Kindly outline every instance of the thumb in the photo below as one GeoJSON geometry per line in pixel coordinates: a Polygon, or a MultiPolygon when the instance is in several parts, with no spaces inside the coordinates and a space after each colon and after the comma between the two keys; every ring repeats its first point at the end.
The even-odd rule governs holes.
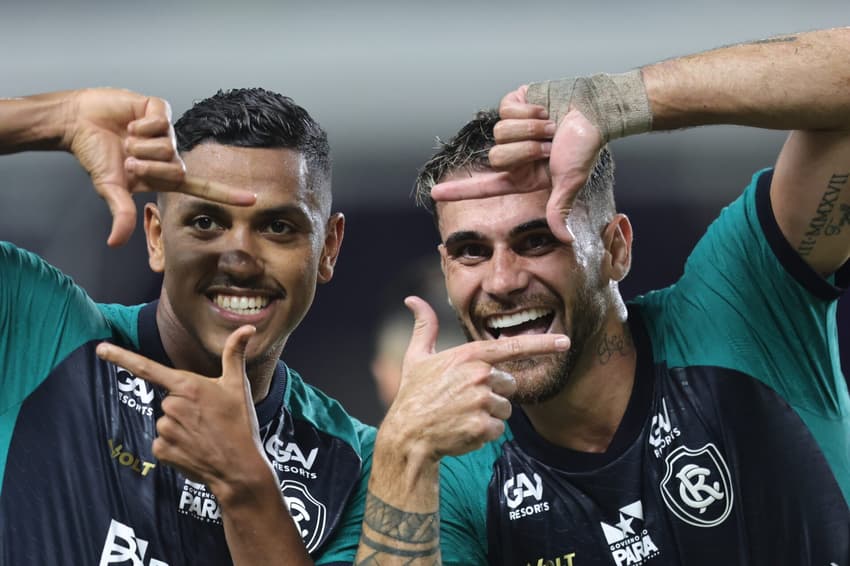
{"type": "Polygon", "coordinates": [[[95,180],[95,188],[105,200],[110,210],[112,218],[112,227],[106,244],[113,247],[125,244],[130,238],[135,228],[137,212],[135,203],[126,189],[118,185],[103,183],[99,185],[95,180]]]}
{"type": "Polygon", "coordinates": [[[414,326],[412,334],[404,359],[406,365],[408,361],[418,359],[435,353],[435,348],[439,330],[437,315],[431,306],[424,300],[415,296],[410,296],[405,299],[404,303],[411,311],[414,316],[414,326]]]}
{"type": "Polygon", "coordinates": [[[552,184],[552,191],[548,200],[546,213],[547,221],[554,235],[561,240],[568,243],[575,239],[567,224],[568,218],[573,209],[578,194],[589,178],[603,144],[599,129],[577,110],[573,109],[561,120],[553,140],[549,162],[552,184]]]}
{"type": "Polygon", "coordinates": [[[246,351],[249,340],[256,332],[256,327],[249,325],[245,325],[240,327],[228,336],[224,348],[222,356],[222,379],[227,383],[235,383],[241,388],[245,380],[246,372],[245,368],[246,356],[246,351]]]}

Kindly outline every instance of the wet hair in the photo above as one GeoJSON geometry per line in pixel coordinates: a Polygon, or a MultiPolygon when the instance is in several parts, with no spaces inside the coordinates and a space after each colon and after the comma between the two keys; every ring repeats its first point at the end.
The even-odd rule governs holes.
{"type": "Polygon", "coordinates": [[[260,88],[245,89],[219,90],[215,95],[195,103],[174,125],[178,151],[182,154],[201,144],[210,142],[230,146],[253,148],[272,148],[291,149],[300,153],[304,158],[308,168],[308,190],[321,192],[326,186],[328,196],[331,179],[331,157],[327,134],[305,109],[286,96],[260,88]]]}
{"type": "MultiPolygon", "coordinates": [[[[471,172],[482,172],[490,169],[488,153],[495,143],[493,128],[499,120],[498,111],[491,109],[479,111],[472,120],[468,122],[447,142],[438,141],[438,151],[424,165],[420,170],[414,188],[414,193],[417,204],[430,212],[437,221],[436,203],[431,196],[431,188],[452,173],[464,171],[471,172]]],[[[591,217],[604,226],[616,212],[613,195],[614,173],[614,160],[606,145],[600,153],[588,180],[577,196],[577,200],[585,205],[591,217]]]]}

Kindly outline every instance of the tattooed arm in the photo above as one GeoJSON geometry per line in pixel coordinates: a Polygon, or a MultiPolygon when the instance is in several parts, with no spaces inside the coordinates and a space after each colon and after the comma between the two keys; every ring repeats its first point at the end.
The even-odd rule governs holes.
{"type": "Polygon", "coordinates": [[[463,454],[499,437],[504,431],[504,420],[510,415],[511,407],[506,397],[514,392],[516,384],[512,376],[493,368],[493,364],[567,349],[569,344],[565,336],[554,334],[520,336],[505,340],[472,342],[440,352],[434,351],[438,332],[436,315],[426,302],[411,296],[405,302],[414,313],[416,325],[403,362],[403,375],[398,393],[377,434],[361,537],[356,565],[405,565],[428,566],[441,564],[439,532],[439,467],[442,456],[463,454]]]}
{"type": "Polygon", "coordinates": [[[674,59],[646,67],[642,70],[653,113],[653,130],[665,130],[705,124],[725,123],[792,130],[778,158],[771,187],[771,201],[778,224],[787,240],[816,271],[823,275],[831,274],[850,257],[850,87],[850,27],[781,37],[728,47],[679,59],[674,59]]]}

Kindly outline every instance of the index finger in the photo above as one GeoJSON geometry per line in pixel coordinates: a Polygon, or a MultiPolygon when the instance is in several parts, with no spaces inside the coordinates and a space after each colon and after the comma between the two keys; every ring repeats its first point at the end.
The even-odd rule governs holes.
{"type": "Polygon", "coordinates": [[[430,195],[436,201],[453,201],[474,198],[483,198],[517,192],[517,189],[512,182],[509,172],[488,171],[477,173],[473,177],[442,182],[433,186],[430,195]]]}
{"type": "Polygon", "coordinates": [[[541,119],[548,119],[548,112],[544,106],[529,103],[526,98],[528,85],[522,85],[522,86],[504,96],[500,102],[499,109],[500,118],[541,119]]]}
{"type": "Polygon", "coordinates": [[[211,180],[207,180],[195,177],[187,176],[185,179],[174,191],[181,192],[209,200],[225,204],[240,206],[252,206],[256,201],[256,194],[248,190],[235,188],[231,186],[211,180]]]}
{"type": "Polygon", "coordinates": [[[561,352],[567,350],[570,345],[570,340],[566,335],[558,334],[542,334],[538,335],[527,335],[491,340],[474,341],[457,347],[468,350],[467,354],[472,358],[492,364],[539,355],[561,352]]]}
{"type": "Polygon", "coordinates": [[[104,360],[111,362],[128,370],[134,375],[166,389],[172,391],[179,387],[183,380],[181,373],[177,370],[162,365],[145,357],[110,343],[99,343],[96,349],[97,356],[104,360]]]}

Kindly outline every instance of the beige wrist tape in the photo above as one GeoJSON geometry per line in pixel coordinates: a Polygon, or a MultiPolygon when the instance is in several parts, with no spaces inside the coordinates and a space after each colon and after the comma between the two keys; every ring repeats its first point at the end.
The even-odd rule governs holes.
{"type": "Polygon", "coordinates": [[[576,77],[530,84],[526,98],[528,102],[546,107],[551,119],[559,123],[571,107],[575,107],[590,121],[600,129],[604,142],[623,137],[651,131],[652,116],[640,69],[621,74],[599,74],[588,77],[576,77]]]}

